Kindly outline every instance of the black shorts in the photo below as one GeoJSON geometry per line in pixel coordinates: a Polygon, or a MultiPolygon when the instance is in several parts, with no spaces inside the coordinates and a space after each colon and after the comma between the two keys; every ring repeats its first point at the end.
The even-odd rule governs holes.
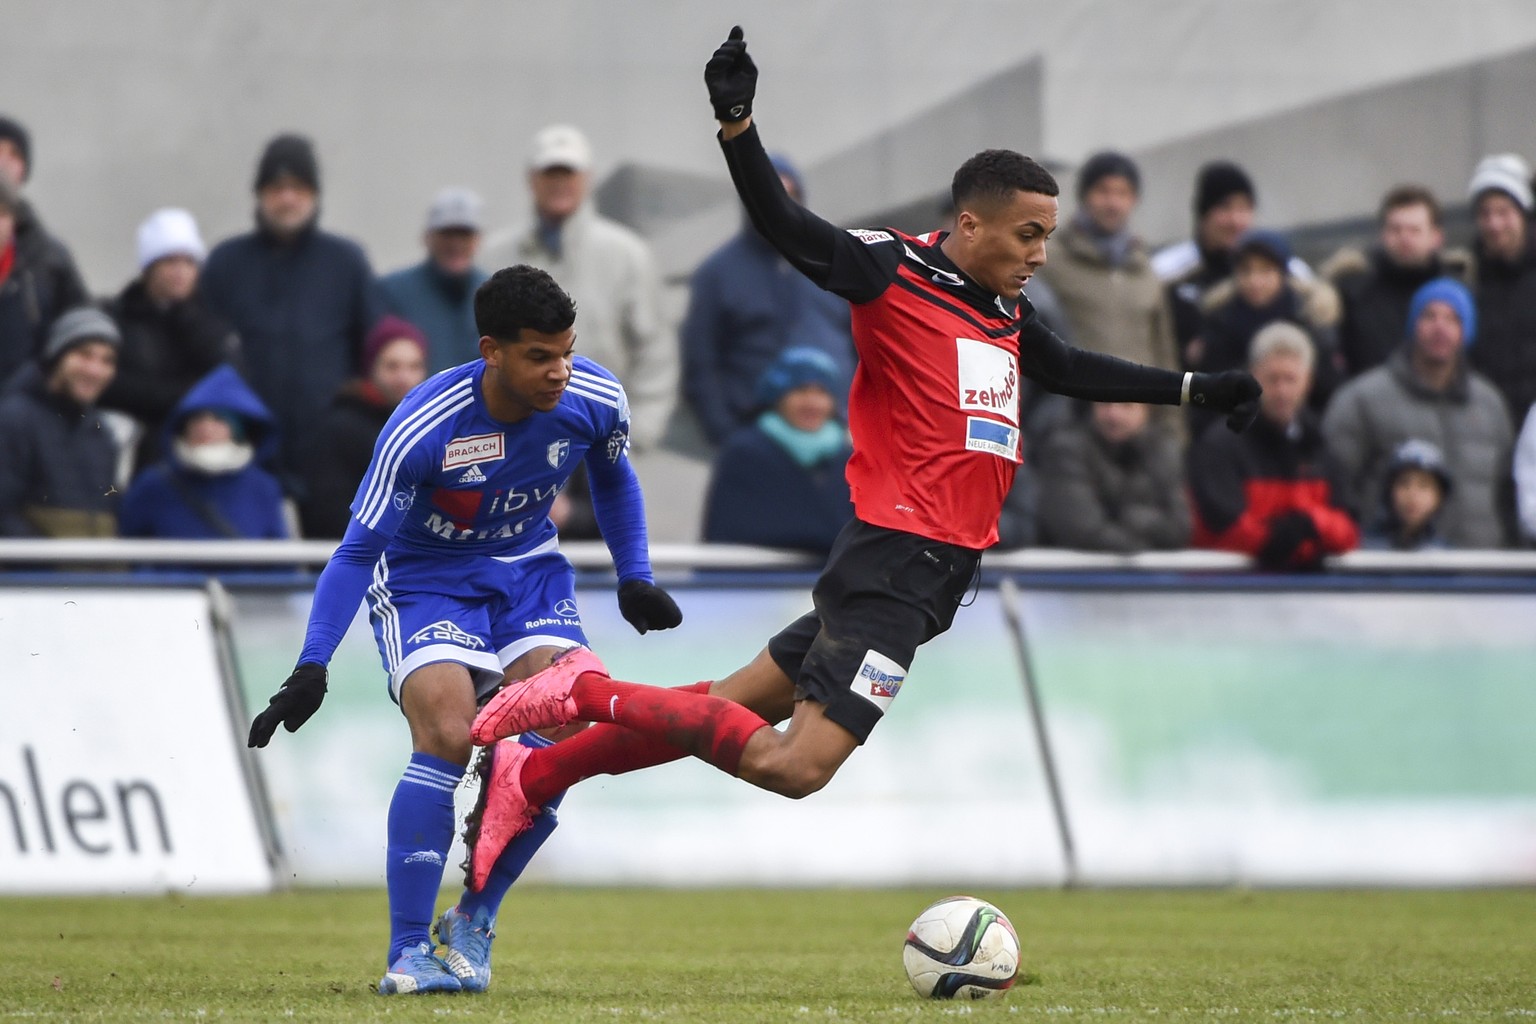
{"type": "Polygon", "coordinates": [[[825,706],[827,717],[847,729],[863,744],[898,692],[919,646],[947,630],[976,577],[981,552],[853,520],[841,531],[813,591],[814,610],[794,621],[769,641],[768,652],[783,672],[796,682],[795,699],[812,699],[825,706]]]}

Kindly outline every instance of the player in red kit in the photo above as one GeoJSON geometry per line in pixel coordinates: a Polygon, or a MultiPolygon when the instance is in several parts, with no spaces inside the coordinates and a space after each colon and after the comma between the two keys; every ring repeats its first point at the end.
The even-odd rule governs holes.
{"type": "Polygon", "coordinates": [[[476,764],[484,785],[467,831],[471,888],[510,838],[530,825],[542,801],[587,776],[639,768],[638,737],[651,764],[691,754],[762,788],[798,799],[822,788],[894,701],[919,646],[948,629],[978,570],[982,550],[996,542],[999,513],[1020,462],[1019,398],[1024,376],[1057,393],[1094,401],[1200,405],[1229,414],[1229,426],[1239,430],[1254,418],[1260,388],[1246,372],[1206,374],[1165,371],[1070,347],[1039,322],[1022,289],[1046,259],[1045,242],[1057,225],[1057,184],[1043,166],[1011,150],[984,150],[960,166],[951,185],[957,221],[953,230],[912,237],[890,230],[839,230],[791,201],[760,142],[750,113],[758,72],[737,27],[706,64],[705,79],[720,127],[719,139],[736,188],[757,230],[802,274],[850,302],[859,361],[848,402],[854,452],[847,468],[856,516],[841,533],[813,590],[814,610],[783,629],[749,665],[712,685],[708,694],[616,681],[590,652],[580,649],[526,680],[509,684],[484,707],[471,730],[475,742],[489,745],[476,764]],[[536,751],[502,738],[573,721],[602,723],[571,739],[536,751]],[[782,734],[769,726],[788,718],[782,734]]]}

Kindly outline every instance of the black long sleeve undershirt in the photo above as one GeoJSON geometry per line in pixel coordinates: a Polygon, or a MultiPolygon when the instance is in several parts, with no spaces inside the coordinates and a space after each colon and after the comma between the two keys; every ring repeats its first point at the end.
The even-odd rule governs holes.
{"type": "MultiPolygon", "coordinates": [[[[895,279],[905,249],[899,239],[872,245],[836,227],[790,199],[753,126],[732,139],[720,141],[733,182],[754,226],[790,264],[819,286],[857,304],[877,299],[895,279]]],[[[1055,393],[1091,401],[1180,405],[1183,374],[1072,347],[1043,324],[1025,298],[1020,299],[1019,357],[1021,373],[1055,393]]]]}

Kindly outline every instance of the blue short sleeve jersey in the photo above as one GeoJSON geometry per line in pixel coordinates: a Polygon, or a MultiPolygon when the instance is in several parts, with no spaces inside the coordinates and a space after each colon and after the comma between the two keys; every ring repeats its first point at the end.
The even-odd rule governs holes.
{"type": "Polygon", "coordinates": [[[613,375],[593,361],[577,355],[566,391],[553,411],[508,424],[489,417],[480,386],[485,364],[480,360],[443,371],[412,391],[394,412],[376,443],[373,459],[351,506],[355,518],[370,530],[391,538],[391,548],[427,553],[461,552],[497,556],[521,554],[550,541],[557,532],[547,513],[577,464],[592,451],[612,466],[628,460],[630,411],[623,389],[613,375]]]}
{"type": "Polygon", "coordinates": [[[597,518],[620,580],[651,580],[642,495],[629,458],[629,408],[623,389],[609,371],[579,355],[557,407],[511,424],[489,416],[480,386],[487,366],[480,360],[443,371],[408,393],[380,434],[370,466],[352,504],[353,522],[319,579],[300,662],[328,663],[365,594],[393,694],[413,669],[442,659],[469,666],[482,693],[500,680],[500,670],[531,646],[585,644],[575,603],[574,570],[558,550],[558,535],[548,511],[579,462],[586,462],[597,518]]]}

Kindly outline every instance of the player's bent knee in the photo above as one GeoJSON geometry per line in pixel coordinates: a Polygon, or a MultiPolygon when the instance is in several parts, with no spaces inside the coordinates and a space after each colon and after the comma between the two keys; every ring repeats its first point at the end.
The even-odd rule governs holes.
{"type": "Polygon", "coordinates": [[[749,779],[760,787],[791,799],[802,799],[817,792],[826,786],[835,773],[837,767],[816,765],[785,757],[780,754],[755,767],[749,779]]]}

